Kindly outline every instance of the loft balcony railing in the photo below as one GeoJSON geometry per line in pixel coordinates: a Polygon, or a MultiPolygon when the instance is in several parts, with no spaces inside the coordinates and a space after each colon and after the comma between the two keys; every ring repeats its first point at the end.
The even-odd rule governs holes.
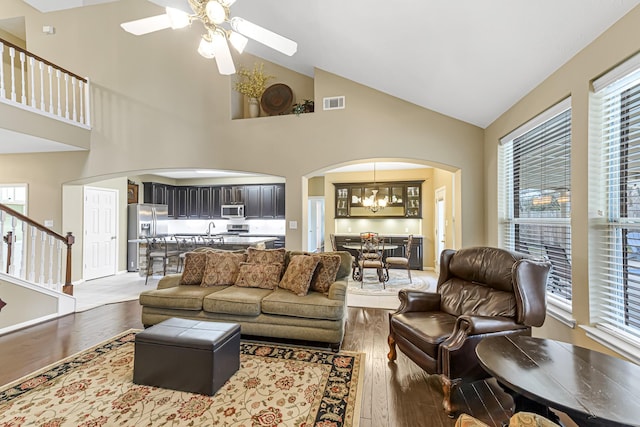
{"type": "Polygon", "coordinates": [[[90,89],[88,80],[27,51],[12,43],[0,38],[0,102],[8,104],[63,121],[83,128],[90,129],[91,123],[89,95],[90,89]]]}
{"type": "Polygon", "coordinates": [[[70,232],[65,236],[60,235],[5,205],[0,204],[0,234],[3,238],[0,242],[0,259],[4,272],[9,275],[48,289],[73,295],[73,286],[71,280],[72,247],[75,238],[70,232]]]}

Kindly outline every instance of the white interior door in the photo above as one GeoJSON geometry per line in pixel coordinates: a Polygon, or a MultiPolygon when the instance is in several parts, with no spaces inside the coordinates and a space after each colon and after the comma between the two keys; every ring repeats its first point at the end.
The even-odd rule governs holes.
{"type": "Polygon", "coordinates": [[[100,188],[84,187],[84,224],[83,279],[88,280],[116,274],[117,265],[117,224],[118,190],[100,188]]]}
{"type": "Polygon", "coordinates": [[[308,221],[309,227],[308,246],[307,250],[310,252],[321,252],[324,247],[324,197],[309,197],[308,215],[309,215],[308,221]]]}
{"type": "Polygon", "coordinates": [[[435,268],[437,273],[439,273],[440,263],[440,255],[446,246],[446,227],[447,223],[446,216],[446,189],[443,186],[435,191],[435,222],[436,226],[435,235],[436,239],[435,240],[435,268]]]}

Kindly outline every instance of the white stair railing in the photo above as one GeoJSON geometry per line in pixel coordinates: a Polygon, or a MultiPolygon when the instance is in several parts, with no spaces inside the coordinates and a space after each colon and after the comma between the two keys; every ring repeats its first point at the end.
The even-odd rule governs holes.
{"type": "Polygon", "coordinates": [[[72,233],[62,236],[43,226],[7,206],[0,204],[0,235],[2,239],[0,243],[0,270],[10,275],[48,289],[73,295],[73,286],[71,282],[71,247],[75,239],[72,233]],[[18,240],[17,230],[21,230],[21,235],[18,240]],[[67,260],[63,266],[63,259],[67,260]],[[11,224],[6,228],[5,224],[11,224]]]}
{"type": "Polygon", "coordinates": [[[90,129],[90,87],[88,79],[79,76],[29,52],[12,43],[0,38],[0,102],[6,103],[84,128],[90,129]]]}

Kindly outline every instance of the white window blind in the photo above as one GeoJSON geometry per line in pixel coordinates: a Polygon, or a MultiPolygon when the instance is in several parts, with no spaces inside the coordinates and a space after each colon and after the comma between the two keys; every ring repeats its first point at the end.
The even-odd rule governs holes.
{"type": "Polygon", "coordinates": [[[571,121],[570,98],[543,113],[501,140],[499,152],[499,185],[501,244],[505,248],[549,259],[553,266],[547,284],[547,291],[564,302],[569,302],[572,296],[571,273],[571,228],[570,224],[571,204],[571,121]]]}
{"type": "Polygon", "coordinates": [[[615,336],[640,345],[640,65],[639,56],[637,56],[593,83],[596,90],[592,101],[591,122],[597,125],[590,144],[596,160],[592,174],[598,184],[591,186],[590,201],[596,213],[591,220],[590,242],[593,249],[590,254],[591,276],[590,302],[593,324],[615,336]]]}

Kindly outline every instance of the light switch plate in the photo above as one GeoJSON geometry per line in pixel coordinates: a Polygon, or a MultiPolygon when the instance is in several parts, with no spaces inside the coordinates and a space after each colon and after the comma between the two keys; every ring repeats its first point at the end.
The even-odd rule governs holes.
{"type": "Polygon", "coordinates": [[[45,227],[53,227],[54,223],[53,220],[45,220],[44,223],[45,227]]]}
{"type": "Polygon", "coordinates": [[[297,221],[289,221],[289,228],[292,229],[297,229],[297,221]]]}

